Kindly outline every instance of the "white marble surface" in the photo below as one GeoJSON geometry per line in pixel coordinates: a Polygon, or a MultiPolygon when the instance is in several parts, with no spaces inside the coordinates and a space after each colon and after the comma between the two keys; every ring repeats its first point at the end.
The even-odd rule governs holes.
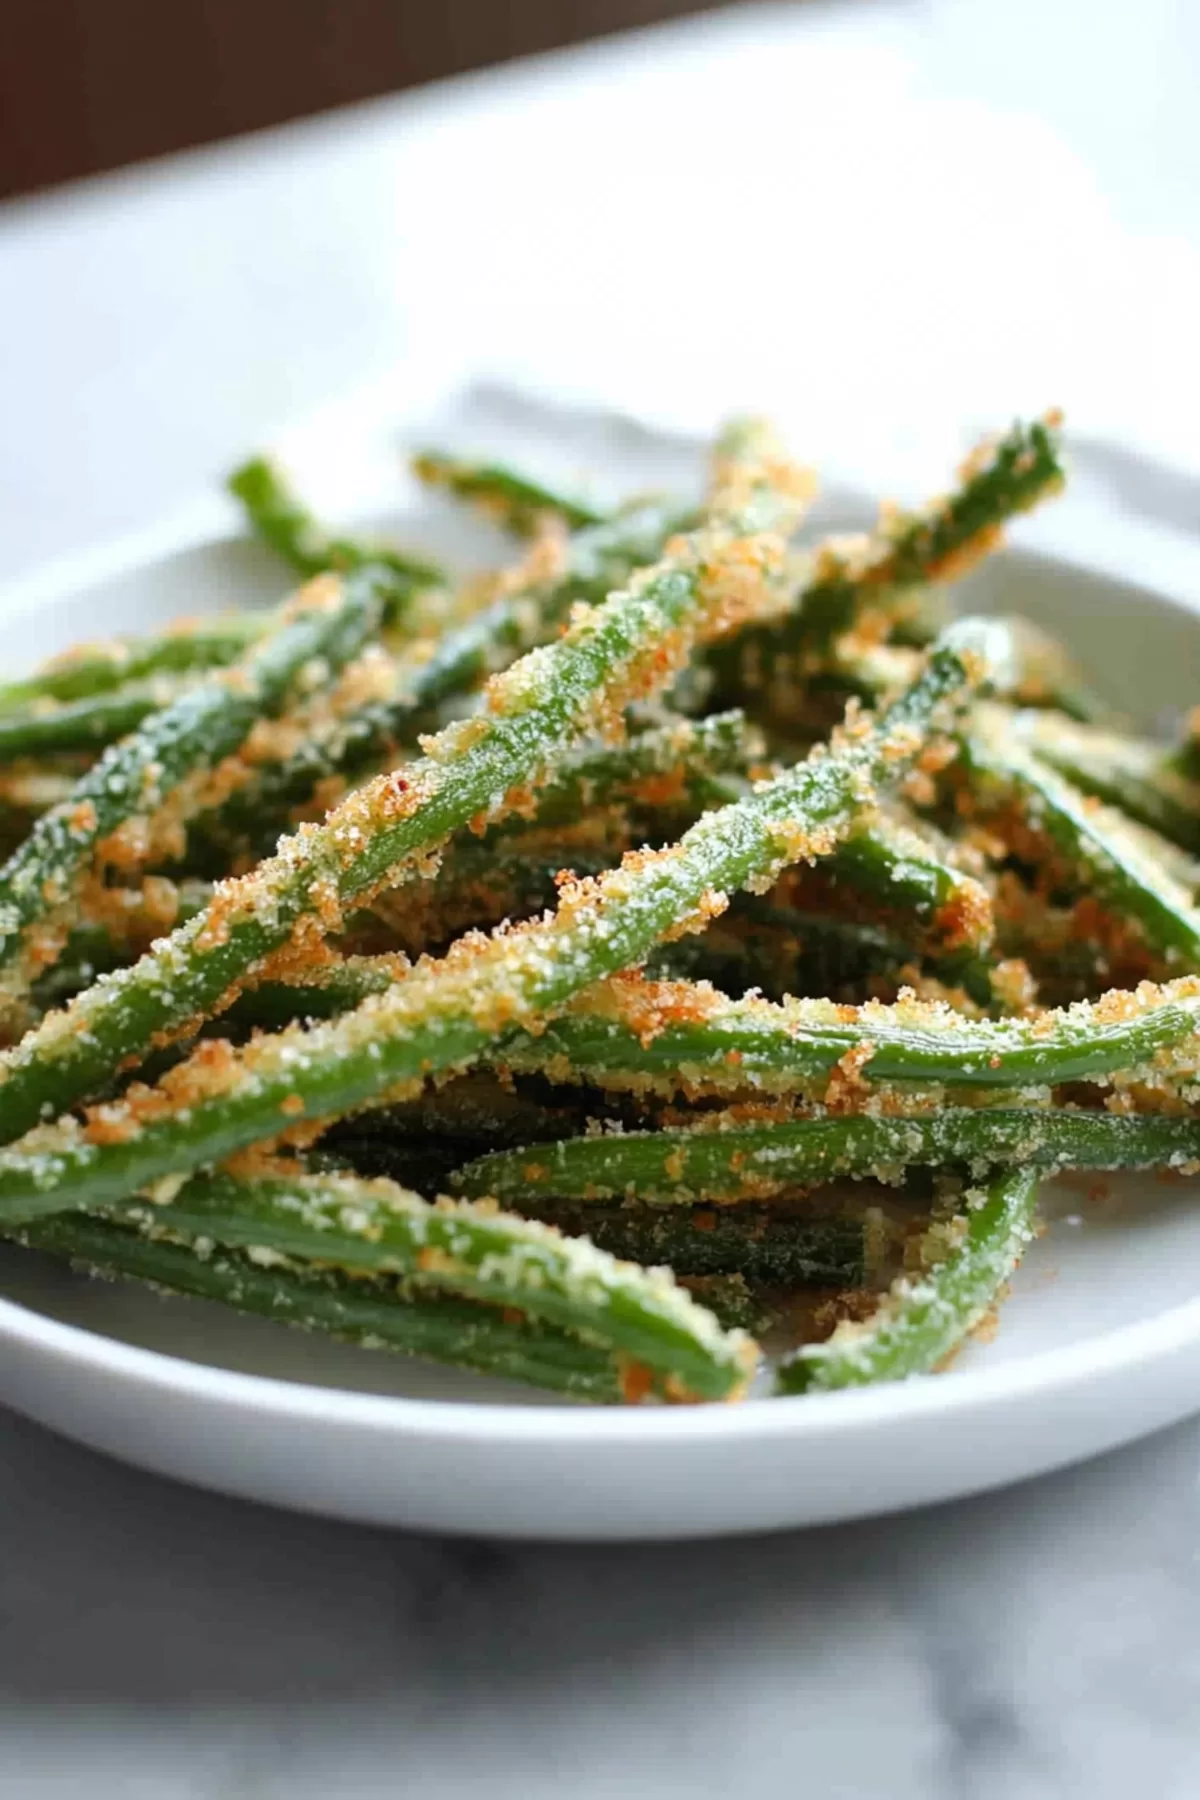
{"type": "Polygon", "coordinates": [[[1191,1800],[1200,1789],[1197,1695],[1200,1690],[1200,1428],[1194,1423],[1100,1462],[999,1495],[889,1521],[756,1540],[659,1548],[514,1547],[386,1535],[262,1511],[156,1481],[9,1420],[0,1429],[0,1794],[4,1800],[326,1800],[373,1800],[404,1793],[430,1800],[616,1800],[768,1800],[791,1793],[855,1800],[1191,1800]]]}
{"type": "MultiPolygon", "coordinates": [[[[352,385],[383,378],[412,405],[480,366],[692,422],[731,401],[772,404],[845,474],[920,486],[973,425],[1056,398],[1071,409],[1095,550],[1145,576],[1190,581],[1199,451],[1194,339],[1200,303],[1200,130],[1194,104],[1200,9],[1182,0],[916,0],[911,4],[762,8],[429,92],[0,212],[0,575],[14,575],[193,502],[234,455],[352,385]]],[[[464,1797],[765,1796],[799,1790],[833,1800],[1127,1800],[1188,1800],[1200,1790],[1200,1425],[1193,1424],[1076,1472],[923,1516],[765,1541],[651,1550],[502,1548],[391,1537],[256,1511],[124,1470],[5,1416],[0,1433],[0,1797],[211,1800],[226,1796],[464,1797]]]]}

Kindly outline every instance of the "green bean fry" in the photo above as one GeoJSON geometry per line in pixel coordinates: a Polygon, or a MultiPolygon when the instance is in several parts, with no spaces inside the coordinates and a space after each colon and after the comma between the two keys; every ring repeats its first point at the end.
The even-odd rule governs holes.
{"type": "Polygon", "coordinates": [[[31,1254],[384,1352],[437,1361],[591,1405],[757,1402],[921,1377],[941,1370],[993,1316],[1038,1225],[1039,1184],[1065,1170],[1200,1173],[1200,783],[1195,714],[1172,746],[1112,725],[1075,659],[1033,620],[950,616],[953,584],[1064,481],[1059,418],[1052,413],[981,444],[944,497],[852,539],[805,539],[815,479],[758,420],[733,420],[715,440],[704,498],[666,494],[610,506],[490,455],[420,448],[409,464],[441,508],[481,511],[509,537],[512,566],[469,579],[401,544],[322,522],[270,456],[254,456],[228,478],[251,537],[305,584],[293,598],[69,650],[0,688],[0,1231],[31,1254]]]}

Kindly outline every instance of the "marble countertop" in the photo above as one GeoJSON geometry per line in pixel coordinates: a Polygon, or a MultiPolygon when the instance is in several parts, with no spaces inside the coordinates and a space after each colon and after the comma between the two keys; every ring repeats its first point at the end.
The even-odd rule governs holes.
{"type": "Polygon", "coordinates": [[[642,1794],[658,1800],[760,1800],[800,1791],[831,1800],[1129,1800],[1191,1800],[1200,1789],[1197,1695],[1200,1690],[1200,1422],[1076,1470],[988,1497],[891,1520],[750,1540],[644,1548],[502,1546],[373,1532],[272,1512],[175,1486],[107,1461],[11,1417],[0,1424],[0,1757],[1,1800],[325,1800],[375,1800],[408,1792],[427,1800],[600,1800],[642,1794]]]}
{"type": "MultiPolygon", "coordinates": [[[[16,575],[191,503],[237,455],[343,390],[387,373],[412,404],[480,368],[693,424],[731,402],[771,405],[852,479],[920,484],[977,425],[1053,399],[1066,403],[1100,515],[1123,514],[1110,553],[1144,574],[1178,568],[1196,494],[1194,331],[1200,308],[1200,136],[1193,96],[1200,10],[1162,0],[900,0],[854,6],[762,6],[476,78],[1,210],[0,576],[16,575]],[[523,214],[511,196],[536,175],[535,203],[523,214]]],[[[833,1800],[1191,1800],[1200,1790],[1200,1421],[1065,1475],[921,1515],[755,1541],[645,1549],[500,1547],[368,1532],[254,1509],[127,1470],[0,1412],[0,1800],[207,1800],[421,1795],[422,1800],[766,1796],[798,1791],[833,1800]]]]}

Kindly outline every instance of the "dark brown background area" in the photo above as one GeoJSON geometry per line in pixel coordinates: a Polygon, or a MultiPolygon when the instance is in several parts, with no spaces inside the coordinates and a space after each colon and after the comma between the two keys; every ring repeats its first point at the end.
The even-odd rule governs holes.
{"type": "Polygon", "coordinates": [[[0,196],[8,196],[323,110],[519,55],[706,9],[694,0],[211,0],[0,0],[0,196]]]}

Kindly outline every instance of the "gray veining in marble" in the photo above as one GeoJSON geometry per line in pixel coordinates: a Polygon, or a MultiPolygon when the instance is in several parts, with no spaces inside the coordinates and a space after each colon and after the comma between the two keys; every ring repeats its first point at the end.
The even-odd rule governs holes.
{"type": "Polygon", "coordinates": [[[437,1800],[546,1800],[569,1792],[586,1800],[633,1794],[664,1800],[755,1800],[798,1790],[836,1800],[1126,1800],[1132,1788],[1157,1800],[1194,1800],[1200,1784],[1200,1424],[1190,1424],[1105,1460],[1015,1490],[899,1519],[764,1539],[669,1547],[513,1547],[392,1535],[289,1516],[177,1487],[74,1447],[11,1415],[0,1419],[0,1800],[116,1800],[366,1800],[406,1792],[437,1800]]]}

